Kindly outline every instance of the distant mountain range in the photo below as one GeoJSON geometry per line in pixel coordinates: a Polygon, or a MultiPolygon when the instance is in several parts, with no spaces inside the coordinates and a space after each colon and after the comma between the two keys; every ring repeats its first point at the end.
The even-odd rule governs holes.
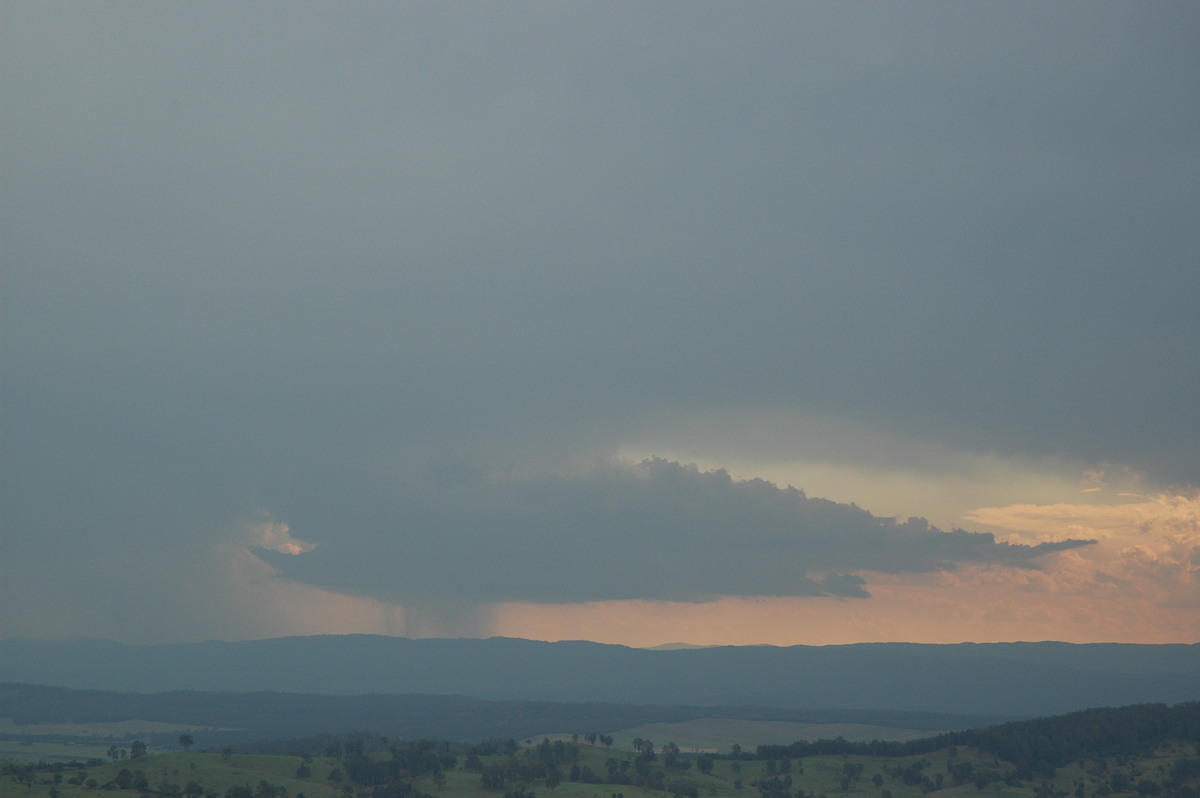
{"type": "Polygon", "coordinates": [[[649,650],[587,642],[543,642],[506,638],[474,639],[417,639],[360,635],[138,646],[100,640],[0,639],[0,681],[145,693],[183,690],[227,692],[271,691],[330,695],[389,694],[459,695],[483,700],[774,708],[780,710],[836,710],[953,713],[964,716],[1036,717],[1093,707],[1159,702],[1171,704],[1200,699],[1200,645],[1071,644],[1054,642],[938,645],[893,643],[813,647],[725,647],[649,650]]]}
{"type": "Polygon", "coordinates": [[[331,734],[370,732],[398,739],[430,738],[466,742],[512,738],[520,740],[549,733],[570,732],[607,734],[647,724],[676,724],[702,720],[709,725],[731,719],[742,730],[755,728],[754,724],[802,724],[816,730],[834,722],[837,728],[868,728],[885,735],[898,729],[937,731],[978,727],[1006,719],[941,713],[838,710],[793,710],[744,707],[712,707],[528,701],[491,701],[455,695],[392,694],[326,695],[272,692],[237,693],[188,691],[141,693],[75,689],[0,682],[0,739],[92,742],[99,738],[141,738],[154,747],[175,748],[179,731],[191,731],[198,745],[214,747],[286,740],[297,750],[306,747],[315,753],[325,750],[321,739],[331,734]]]}

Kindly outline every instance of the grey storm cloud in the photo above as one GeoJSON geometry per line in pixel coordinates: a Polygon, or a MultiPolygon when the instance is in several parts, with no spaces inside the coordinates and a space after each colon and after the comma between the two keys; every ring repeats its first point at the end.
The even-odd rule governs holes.
{"type": "MultiPolygon", "coordinates": [[[[706,472],[668,460],[654,459],[637,464],[604,463],[569,474],[485,477],[449,488],[428,487],[422,491],[396,491],[387,517],[372,524],[346,517],[338,530],[310,539],[318,548],[299,556],[260,552],[288,578],[401,603],[427,598],[487,602],[510,600],[561,602],[619,599],[703,600],[719,596],[868,596],[863,577],[851,572],[920,573],[972,564],[1036,567],[1039,556],[1095,542],[1074,539],[1034,546],[997,542],[991,533],[944,532],[916,517],[900,523],[853,506],[809,497],[796,488],[782,489],[762,480],[735,481],[724,471],[706,472]]],[[[303,540],[305,529],[292,529],[303,540]]]]}
{"type": "Polygon", "coordinates": [[[1199,380],[1194,369],[1197,195],[1194,8],[1022,3],[947,13],[949,6],[691,5],[544,6],[210,4],[95,6],[38,2],[7,9],[5,49],[5,366],[16,386],[101,356],[128,373],[189,366],[235,397],[247,370],[287,391],[338,389],[327,410],[336,415],[414,405],[413,427],[439,423],[455,412],[484,428],[561,415],[564,427],[621,423],[667,409],[753,404],[841,412],[963,447],[1130,462],[1178,482],[1200,482],[1200,460],[1178,431],[1199,380]]]}
{"type": "Polygon", "coordinates": [[[284,563],[291,577],[368,593],[463,590],[477,597],[671,595],[730,592],[860,595],[857,569],[919,571],[973,561],[1029,567],[1050,550],[1000,544],[983,535],[890,525],[859,510],[666,466],[501,480],[498,473],[552,473],[583,456],[608,455],[669,419],[743,410],[828,416],[958,451],[1124,464],[1164,483],[1200,485],[1196,295],[1200,295],[1199,4],[1067,2],[860,4],[683,2],[590,4],[67,3],[6,3],[0,34],[0,232],[4,304],[0,320],[0,612],[37,618],[42,590],[93,607],[203,579],[195,556],[237,520],[264,508],[322,547],[284,563]]]}

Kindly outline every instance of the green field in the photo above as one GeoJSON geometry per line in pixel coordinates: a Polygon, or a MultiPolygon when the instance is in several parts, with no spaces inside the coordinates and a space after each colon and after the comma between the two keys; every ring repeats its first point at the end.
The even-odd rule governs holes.
{"type": "MultiPolygon", "coordinates": [[[[262,781],[284,787],[292,798],[302,793],[308,798],[334,798],[343,794],[335,784],[319,779],[300,779],[295,776],[300,757],[234,755],[227,757],[217,753],[172,752],[151,755],[135,761],[123,760],[81,769],[64,769],[58,773],[38,772],[32,784],[22,783],[12,775],[0,782],[0,795],[33,798],[51,798],[53,793],[62,798],[95,798],[100,794],[137,796],[141,794],[184,795],[190,781],[203,788],[197,795],[224,795],[230,787],[245,785],[255,788],[262,781]],[[113,785],[122,769],[144,775],[148,790],[118,789],[113,785]]],[[[311,766],[314,773],[329,773],[314,762],[311,766]]]]}
{"type": "MultiPolygon", "coordinates": [[[[1001,762],[967,749],[950,749],[913,757],[813,756],[786,762],[716,759],[709,775],[701,773],[695,758],[683,756],[688,768],[667,768],[661,755],[653,762],[639,764],[666,772],[660,790],[629,784],[571,782],[564,767],[558,784],[542,778],[508,782],[494,790],[483,789],[480,771],[467,769],[464,755],[436,776],[425,775],[411,781],[417,791],[440,798],[500,798],[533,792],[539,798],[660,798],[675,794],[693,794],[699,798],[782,798],[786,795],[834,798],[919,798],[932,793],[938,798],[1103,798],[1138,794],[1137,782],[1164,782],[1176,760],[1197,755],[1194,745],[1162,749],[1156,755],[1137,759],[1087,761],[1058,768],[1052,777],[1033,779],[1016,786],[995,780],[980,787],[971,782],[954,785],[950,770],[967,766],[975,774],[994,771],[1001,762]],[[1129,775],[1129,791],[1111,791],[1108,780],[1116,769],[1129,775]],[[904,774],[919,773],[926,782],[906,783],[904,774]]],[[[372,787],[330,780],[331,773],[345,767],[344,761],[329,757],[271,756],[201,752],[169,752],[76,768],[26,770],[9,763],[0,777],[0,798],[88,798],[155,795],[173,798],[240,798],[272,798],[389,798],[372,787]],[[143,789],[116,787],[123,769],[139,780],[143,789]],[[308,767],[308,777],[297,776],[301,767],[308,767]]],[[[572,764],[596,774],[632,772],[639,766],[634,753],[581,744],[572,764]]],[[[536,760],[537,745],[523,748],[511,757],[498,754],[480,757],[475,767],[536,760]]],[[[384,763],[390,755],[376,752],[366,759],[384,763]]],[[[35,759],[37,745],[24,748],[35,759]]]]}
{"type": "Polygon", "coordinates": [[[197,731],[196,727],[183,724],[141,720],[128,720],[112,722],[16,724],[11,718],[0,718],[0,762],[23,761],[65,762],[75,760],[85,761],[92,758],[106,758],[109,746],[127,747],[130,741],[139,736],[191,732],[197,731]]]}

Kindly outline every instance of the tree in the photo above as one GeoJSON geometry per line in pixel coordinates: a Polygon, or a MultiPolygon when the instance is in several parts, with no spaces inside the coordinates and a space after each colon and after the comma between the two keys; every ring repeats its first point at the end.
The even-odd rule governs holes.
{"type": "Polygon", "coordinates": [[[181,746],[186,752],[194,742],[193,736],[189,733],[180,734],[178,739],[181,746]]]}
{"type": "Polygon", "coordinates": [[[147,754],[147,748],[145,743],[140,740],[136,740],[131,743],[129,757],[132,760],[144,758],[147,754]]]}
{"type": "Polygon", "coordinates": [[[671,741],[662,747],[664,758],[664,762],[667,767],[675,767],[678,763],[681,751],[675,742],[671,741]]]}
{"type": "Polygon", "coordinates": [[[118,772],[114,778],[114,782],[119,789],[127,789],[133,785],[133,774],[130,770],[123,768],[118,772]]]}
{"type": "Polygon", "coordinates": [[[485,790],[499,790],[505,788],[505,776],[501,767],[496,764],[488,764],[483,767],[481,773],[481,787],[485,790]]]}

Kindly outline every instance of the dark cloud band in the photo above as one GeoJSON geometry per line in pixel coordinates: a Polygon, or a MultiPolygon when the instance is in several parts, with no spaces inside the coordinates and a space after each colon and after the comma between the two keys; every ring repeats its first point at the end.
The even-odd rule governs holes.
{"type": "Polygon", "coordinates": [[[857,507],[809,497],[796,488],[783,489],[761,480],[737,481],[723,471],[706,472],[671,461],[652,459],[637,464],[603,463],[581,472],[520,477],[484,476],[465,485],[398,493],[387,500],[390,511],[384,523],[348,517],[342,529],[328,531],[315,550],[297,557],[261,551],[286,577],[356,594],[406,602],[434,596],[489,602],[511,600],[565,602],[619,599],[700,600],[717,596],[868,596],[859,572],[922,573],[973,563],[1032,568],[1043,555],[1092,543],[1069,540],[1034,546],[997,542],[992,534],[941,530],[918,518],[899,523],[857,507]]]}

